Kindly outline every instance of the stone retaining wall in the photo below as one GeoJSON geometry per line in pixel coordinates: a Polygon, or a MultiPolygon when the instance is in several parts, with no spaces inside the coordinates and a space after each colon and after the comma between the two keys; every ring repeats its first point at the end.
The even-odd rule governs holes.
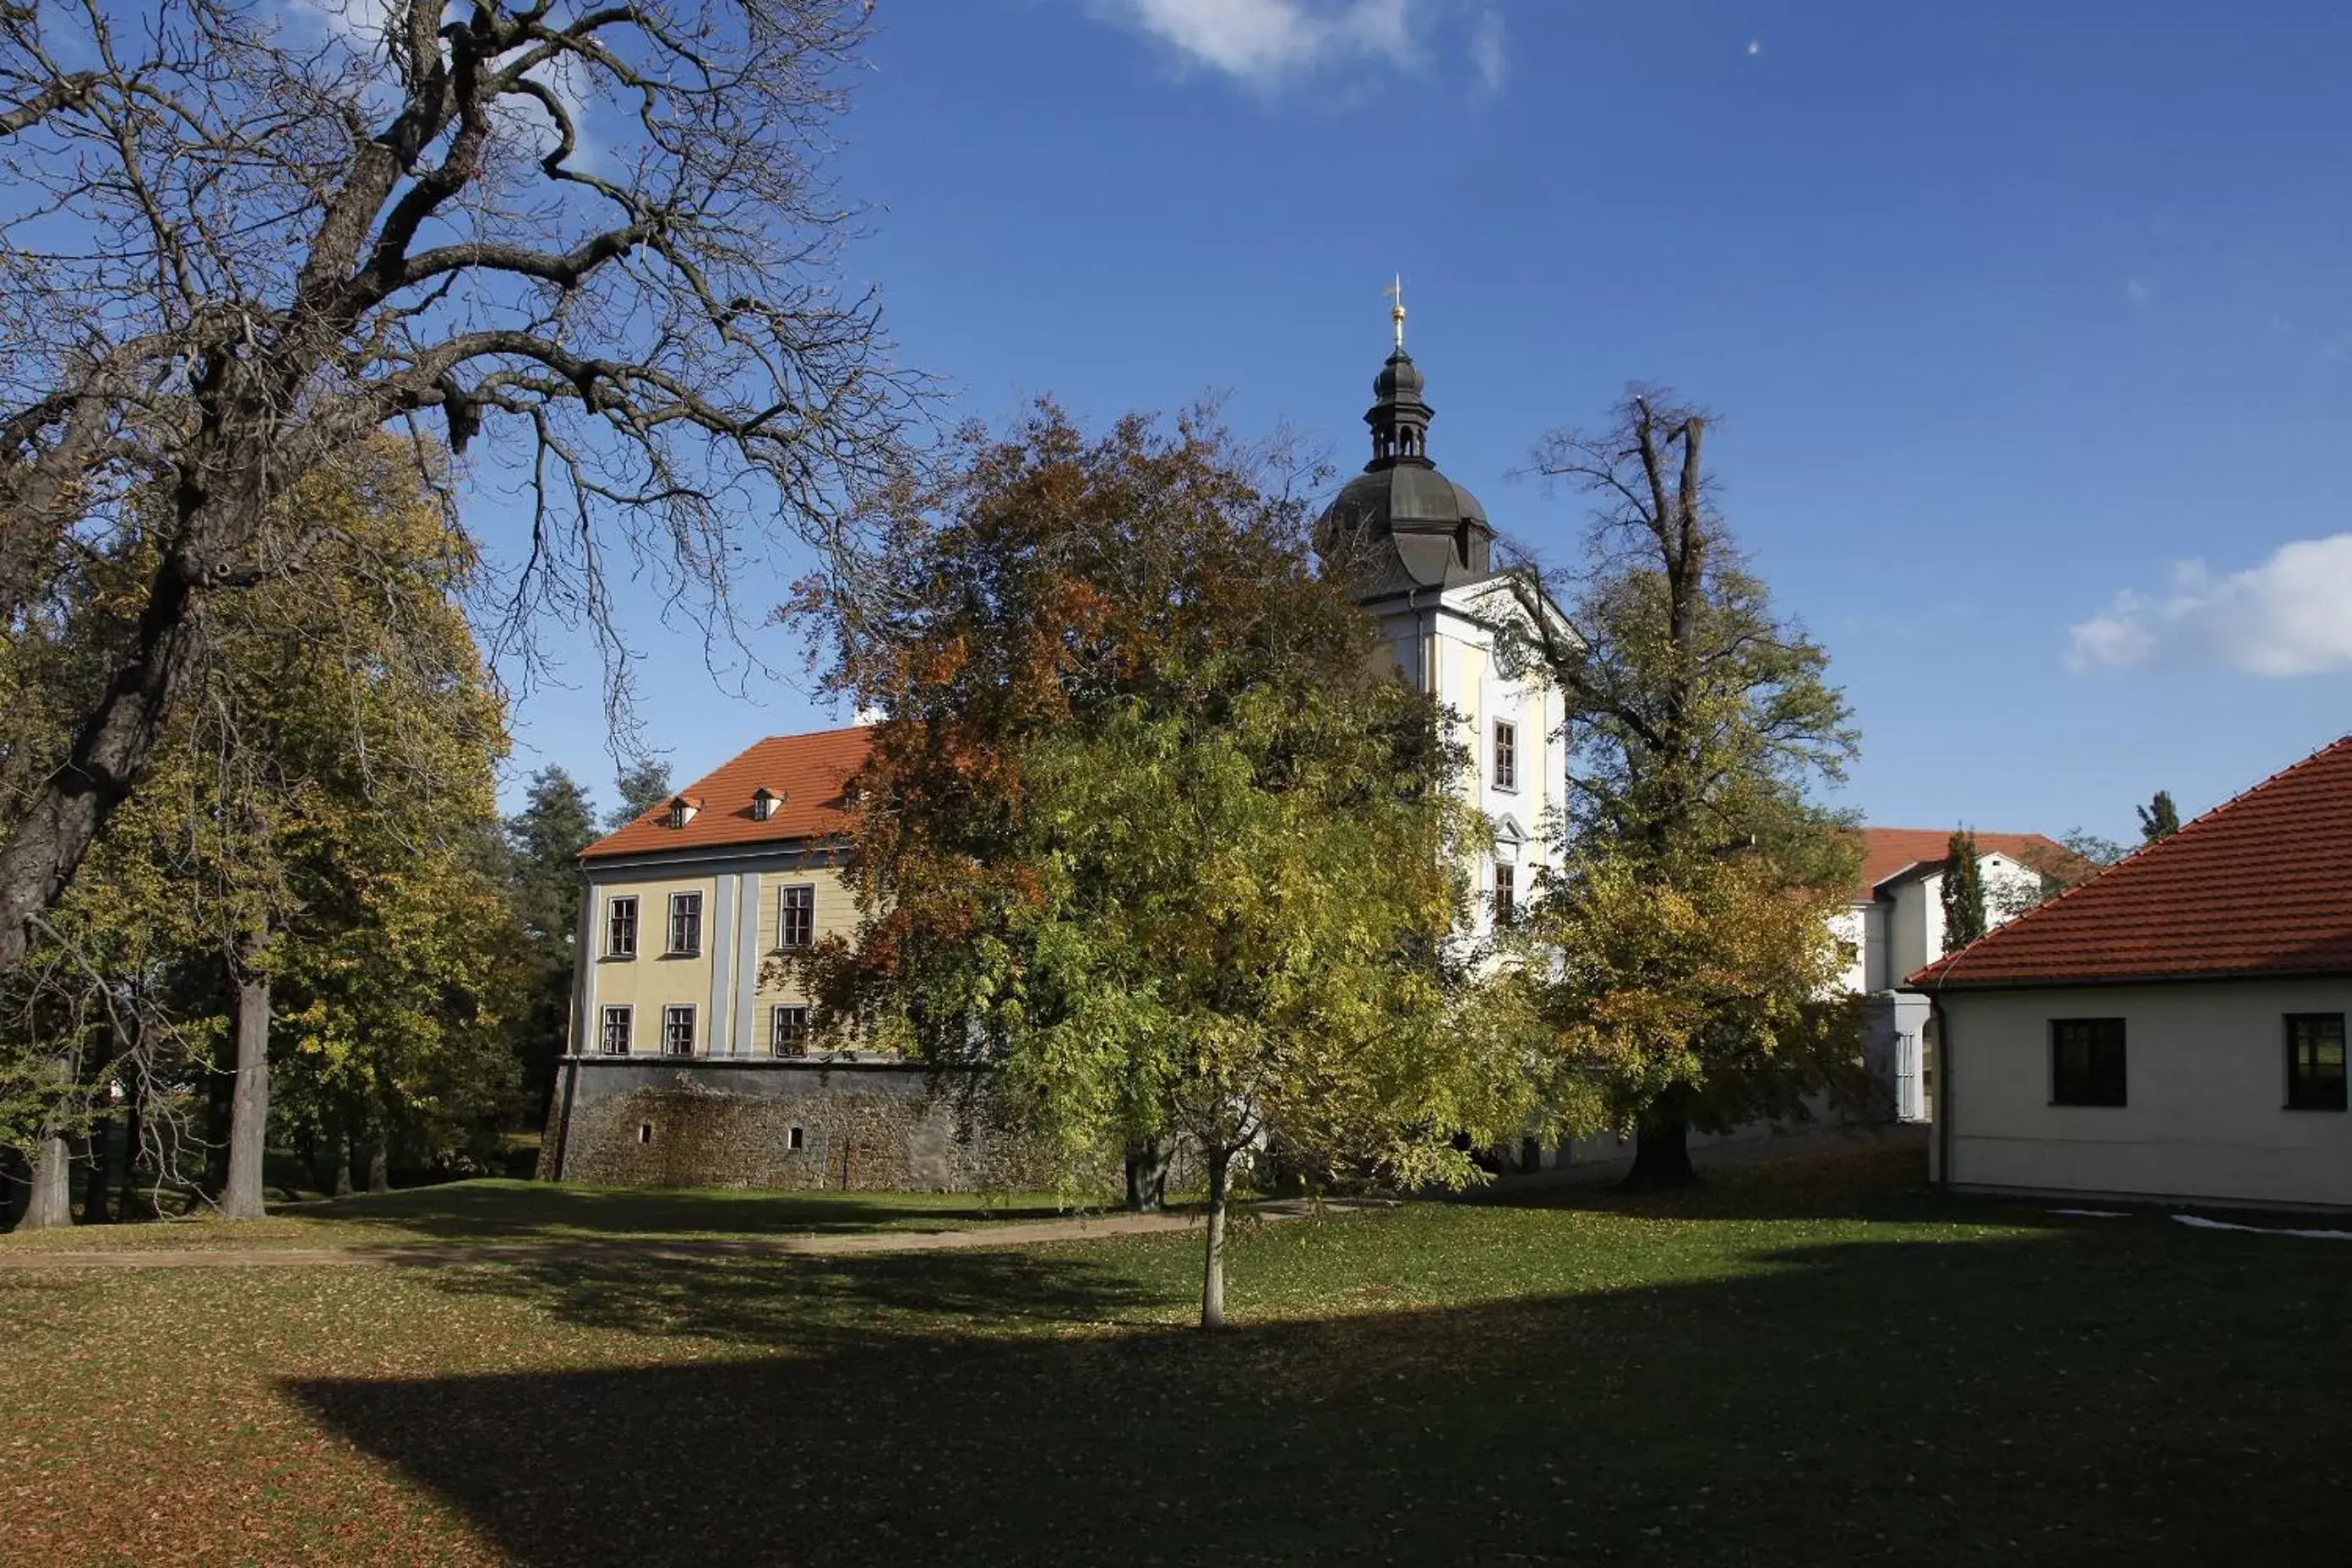
{"type": "Polygon", "coordinates": [[[824,1190],[931,1191],[1038,1190],[1055,1185],[1054,1176],[1029,1141],[992,1114],[983,1079],[890,1061],[618,1058],[586,1057],[565,1060],[541,1154],[541,1178],[606,1184],[778,1187],[824,1190]]]}

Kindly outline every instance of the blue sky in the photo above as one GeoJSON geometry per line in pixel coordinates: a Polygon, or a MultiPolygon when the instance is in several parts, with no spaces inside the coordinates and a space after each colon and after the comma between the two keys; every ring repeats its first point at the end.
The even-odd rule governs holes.
{"type": "MultiPolygon", "coordinates": [[[[1708,4],[1611,6],[1565,0],[887,0],[840,167],[845,190],[875,205],[849,270],[883,289],[902,359],[950,382],[951,416],[1002,419],[1046,392],[1092,421],[1220,393],[1238,430],[1295,425],[1351,471],[1364,452],[1360,417],[1386,342],[1384,284],[1405,275],[1412,348],[1430,380],[1433,456],[1526,548],[1571,560],[1583,506],[1509,476],[1547,427],[1594,422],[1628,381],[1666,382],[1718,413],[1712,453],[1729,521],[1782,606],[1823,641],[1860,717],[1865,749],[1840,800],[1888,825],[2129,834],[2132,805],[2160,786],[2200,811],[2352,728],[2352,511],[2339,470],[2352,424],[2352,97],[2340,89],[2352,11],[2340,5],[1708,4]]],[[[649,738],[688,779],[761,735],[844,721],[784,684],[760,682],[751,701],[710,680],[698,642],[646,624],[649,738]]],[[[611,794],[592,663],[522,700],[518,771],[556,761],[611,794]]]]}

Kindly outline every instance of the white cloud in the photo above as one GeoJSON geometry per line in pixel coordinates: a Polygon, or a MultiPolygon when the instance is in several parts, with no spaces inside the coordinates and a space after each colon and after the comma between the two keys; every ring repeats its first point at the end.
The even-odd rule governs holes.
{"type": "Polygon", "coordinates": [[[1481,14],[1473,26],[1469,47],[1470,58],[1485,90],[1490,93],[1499,91],[1503,86],[1507,68],[1505,20],[1500,9],[1489,8],[1481,14]]]}
{"type": "Polygon", "coordinates": [[[2075,669],[2142,668],[2161,663],[2213,662],[2259,676],[2284,677],[2352,668],[2352,532],[2284,544],[2258,566],[2216,576],[2200,561],[2176,566],[2169,589],[2158,595],[2120,593],[2107,612],[2073,626],[2070,662],[2075,669]]]}
{"type": "Polygon", "coordinates": [[[1264,83],[1349,58],[1384,58],[1401,64],[1410,60],[1413,40],[1413,14],[1420,0],[1105,0],[1108,8],[1196,61],[1239,79],[1264,83]]]}

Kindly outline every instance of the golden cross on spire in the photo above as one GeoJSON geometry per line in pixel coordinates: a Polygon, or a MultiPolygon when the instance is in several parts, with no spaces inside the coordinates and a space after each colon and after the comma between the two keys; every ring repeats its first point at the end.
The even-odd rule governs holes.
{"type": "Polygon", "coordinates": [[[1406,311],[1402,300],[1402,273],[1396,275],[1391,284],[1382,291],[1392,300],[1391,317],[1393,324],[1395,347],[1401,353],[1404,346],[1404,329],[1406,311]]]}

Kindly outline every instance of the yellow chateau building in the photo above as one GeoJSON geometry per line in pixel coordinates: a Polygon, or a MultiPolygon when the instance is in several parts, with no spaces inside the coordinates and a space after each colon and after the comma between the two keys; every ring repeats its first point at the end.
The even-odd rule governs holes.
{"type": "MultiPolygon", "coordinates": [[[[585,887],[572,1029],[541,1170],[557,1180],[949,1190],[1013,1184],[1020,1142],[983,1126],[952,1083],[920,1067],[874,1055],[808,1054],[806,998],[767,981],[771,960],[855,923],[854,901],[837,874],[847,823],[844,787],[867,755],[866,731],[856,729],[766,739],[582,854],[585,887]]],[[[1318,527],[1327,563],[1349,574],[1400,671],[1459,714],[1476,768],[1464,786],[1496,826],[1496,845],[1476,868],[1483,926],[1530,889],[1567,784],[1560,697],[1546,681],[1502,668],[1496,640],[1520,602],[1492,561],[1494,532],[1479,503],[1429,459],[1423,377],[1403,348],[1401,301],[1395,347],[1374,381],[1370,461],[1336,496],[1318,527]]]]}

